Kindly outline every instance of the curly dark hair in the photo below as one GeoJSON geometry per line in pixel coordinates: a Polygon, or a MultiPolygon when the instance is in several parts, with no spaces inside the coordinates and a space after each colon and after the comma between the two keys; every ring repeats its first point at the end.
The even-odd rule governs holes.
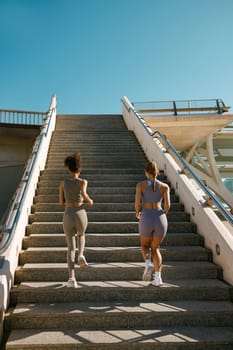
{"type": "Polygon", "coordinates": [[[71,156],[66,157],[64,161],[64,165],[72,172],[80,172],[81,170],[81,156],[79,152],[76,152],[71,156]]]}

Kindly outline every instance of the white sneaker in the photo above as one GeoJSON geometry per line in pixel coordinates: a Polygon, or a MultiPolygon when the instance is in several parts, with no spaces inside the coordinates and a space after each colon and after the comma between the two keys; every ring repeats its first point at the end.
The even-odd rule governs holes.
{"type": "Polygon", "coordinates": [[[156,275],[154,275],[154,280],[153,278],[152,284],[153,286],[160,287],[162,284],[163,286],[163,283],[161,277],[160,277],[156,275]]]}
{"type": "Polygon", "coordinates": [[[81,255],[79,256],[78,257],[78,263],[80,267],[80,268],[88,266],[88,264],[86,260],[85,256],[81,255]]]}
{"type": "Polygon", "coordinates": [[[75,279],[71,278],[70,278],[67,283],[67,287],[70,288],[77,288],[78,287],[77,282],[75,279]]]}
{"type": "Polygon", "coordinates": [[[151,281],[152,277],[152,274],[154,270],[154,267],[151,263],[150,265],[146,265],[145,269],[143,273],[142,280],[145,281],[151,281]]]}

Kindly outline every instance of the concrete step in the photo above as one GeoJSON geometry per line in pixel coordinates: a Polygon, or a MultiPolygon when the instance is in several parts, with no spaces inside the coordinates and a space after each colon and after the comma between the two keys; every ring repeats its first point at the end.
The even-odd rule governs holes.
{"type": "Polygon", "coordinates": [[[114,152],[116,151],[116,148],[123,152],[125,148],[126,152],[134,147],[136,152],[141,150],[140,146],[137,141],[132,139],[126,138],[122,138],[118,139],[117,137],[113,140],[82,140],[66,139],[58,141],[53,142],[48,150],[52,151],[61,149],[64,151],[73,152],[78,151],[84,154],[85,154],[86,149],[87,151],[91,150],[95,151],[104,150],[104,147],[107,147],[114,152]]]}
{"type": "MultiPolygon", "coordinates": [[[[86,204],[83,205],[85,209],[86,209],[88,213],[93,212],[120,212],[134,211],[134,204],[133,202],[125,203],[115,203],[109,202],[111,203],[97,203],[96,202],[94,206],[89,206],[86,204]]],[[[32,213],[41,212],[64,212],[64,207],[60,205],[57,203],[37,203],[32,206],[32,213]]],[[[168,215],[173,215],[174,212],[180,213],[184,211],[184,207],[183,204],[179,203],[172,203],[171,206],[170,211],[168,215]]]]}
{"type": "Polygon", "coordinates": [[[129,139],[135,141],[133,142],[137,141],[132,130],[130,133],[128,130],[120,128],[122,129],[114,132],[109,132],[103,131],[102,133],[99,129],[98,132],[94,132],[90,130],[89,132],[83,132],[81,133],[73,130],[64,131],[66,130],[59,131],[55,130],[53,133],[52,138],[52,145],[57,139],[60,140],[70,140],[68,139],[82,140],[88,142],[95,140],[99,142],[103,140],[112,140],[115,142],[124,138],[129,139]]]}
{"type": "MultiPolygon", "coordinates": [[[[95,152],[90,152],[90,156],[85,153],[85,156],[82,156],[82,163],[85,164],[91,163],[92,165],[94,161],[102,162],[111,162],[112,164],[120,160],[125,162],[128,161],[138,161],[143,162],[144,167],[147,161],[144,155],[142,154],[134,153],[130,153],[126,151],[120,152],[121,151],[113,153],[114,152],[109,152],[109,154],[104,153],[98,154],[95,152]]],[[[55,155],[54,153],[50,153],[50,155],[47,160],[47,165],[53,162],[55,163],[59,163],[64,165],[64,160],[67,156],[67,153],[63,155],[61,155],[59,151],[59,155],[55,155]]]]}
{"type": "MultiPolygon", "coordinates": [[[[101,173],[104,173],[106,168],[111,169],[113,169],[113,173],[117,166],[121,167],[124,174],[124,169],[131,169],[131,171],[138,168],[138,165],[142,169],[143,169],[145,165],[145,161],[140,160],[142,161],[132,160],[133,161],[121,160],[119,159],[118,161],[114,162],[113,163],[110,159],[108,162],[98,161],[98,160],[91,162],[86,162],[82,161],[82,165],[83,169],[93,169],[97,168],[103,172],[101,173]]],[[[60,169],[64,170],[64,165],[62,160],[62,162],[54,163],[51,162],[47,165],[46,163],[46,168],[51,169],[55,169],[59,170],[60,169]]]]}
{"type": "MultiPolygon", "coordinates": [[[[100,179],[98,180],[94,179],[90,179],[88,184],[88,188],[95,187],[103,187],[101,188],[110,187],[116,187],[121,188],[119,189],[126,187],[135,189],[134,190],[135,192],[136,188],[137,181],[133,180],[128,181],[126,180],[122,180],[113,179],[115,180],[108,179],[104,180],[100,179]]],[[[52,187],[57,189],[61,180],[63,180],[62,178],[50,179],[50,180],[42,178],[38,183],[38,184],[37,188],[48,187],[52,187]]],[[[171,192],[174,192],[173,188],[172,190],[171,188],[171,192]]]]}
{"type": "Polygon", "coordinates": [[[50,330],[39,329],[31,330],[33,329],[14,330],[11,334],[6,350],[45,350],[81,350],[123,350],[215,350],[232,350],[233,342],[232,327],[196,327],[188,326],[178,327],[174,326],[170,327],[163,327],[162,326],[149,328],[143,327],[139,329],[132,328],[123,330],[119,329],[112,330],[107,328],[104,330],[81,330],[77,328],[73,329],[54,329],[50,330]]]}
{"type": "MultiPolygon", "coordinates": [[[[135,191],[135,187],[119,187],[115,186],[105,187],[100,187],[88,186],[88,193],[93,195],[98,194],[118,194],[120,193],[124,195],[124,194],[128,194],[132,196],[134,201],[135,191]]],[[[44,187],[39,187],[36,192],[36,194],[40,195],[49,194],[47,195],[53,194],[57,194],[58,192],[58,187],[52,186],[54,187],[48,187],[42,186],[44,187]]]]}
{"type": "MultiPolygon", "coordinates": [[[[95,168],[90,166],[88,167],[82,168],[82,170],[81,177],[88,178],[89,175],[93,175],[97,177],[99,174],[104,180],[108,175],[110,180],[112,175],[119,179],[128,179],[132,178],[134,179],[139,178],[140,181],[143,181],[145,179],[144,170],[143,172],[144,166],[140,169],[141,168],[124,168],[113,167],[109,168],[110,167],[104,168],[95,168]]],[[[47,168],[40,173],[43,175],[47,175],[51,178],[56,177],[62,177],[67,176],[67,171],[64,166],[64,169],[60,168],[56,169],[57,168],[47,168]]]]}
{"type": "MultiPolygon", "coordinates": [[[[85,256],[88,262],[98,262],[105,263],[122,261],[120,262],[142,262],[141,247],[117,247],[113,246],[103,247],[87,247],[85,249],[85,256]]],[[[67,247],[44,247],[43,250],[39,247],[32,247],[25,250],[21,251],[19,255],[19,264],[23,265],[27,263],[65,263],[67,260],[67,247]]],[[[212,255],[211,251],[205,248],[197,246],[186,247],[182,246],[166,246],[161,249],[164,263],[167,261],[212,261],[212,255]]]]}
{"type": "Polygon", "coordinates": [[[67,282],[61,281],[52,282],[50,281],[35,282],[31,281],[27,282],[23,282],[11,289],[11,306],[15,306],[18,303],[28,303],[77,302],[94,302],[97,300],[96,296],[101,296],[101,301],[116,301],[120,302],[132,300],[135,302],[148,302],[150,301],[163,302],[179,300],[206,300],[219,301],[228,300],[233,287],[222,281],[210,278],[180,279],[179,280],[167,279],[160,288],[153,287],[150,282],[145,282],[140,280],[114,281],[78,281],[78,288],[67,288],[67,282]]]}
{"type": "MultiPolygon", "coordinates": [[[[133,159],[129,160],[125,159],[117,159],[113,161],[112,159],[106,159],[104,160],[97,158],[92,161],[88,160],[82,160],[82,164],[83,168],[90,166],[93,167],[99,167],[103,169],[107,167],[114,168],[117,166],[124,168],[131,168],[140,166],[143,169],[145,165],[145,162],[142,158],[141,160],[137,159],[133,159]]],[[[60,168],[64,169],[64,164],[63,160],[59,161],[55,161],[51,160],[46,162],[46,167],[49,168],[55,168],[59,169],[60,168]]]]}
{"type": "Polygon", "coordinates": [[[149,302],[141,302],[131,300],[122,302],[94,302],[54,303],[32,304],[28,303],[24,304],[18,304],[13,311],[10,318],[6,318],[6,328],[23,329],[34,328],[51,329],[56,328],[60,329],[69,328],[77,328],[84,331],[88,327],[89,330],[104,329],[108,328],[113,330],[118,328],[125,329],[149,327],[161,327],[186,326],[188,321],[189,326],[216,327],[220,325],[223,327],[231,327],[233,323],[233,304],[229,301],[169,301],[165,303],[149,302]]]}
{"type": "MultiPolygon", "coordinates": [[[[130,235],[127,233],[112,233],[96,234],[90,233],[86,235],[86,246],[93,247],[106,247],[114,245],[115,247],[128,246],[139,246],[140,244],[139,237],[138,233],[131,233],[130,235]]],[[[30,236],[25,236],[23,242],[23,248],[25,249],[29,247],[65,247],[67,246],[64,234],[46,234],[41,233],[37,234],[30,234],[30,236]]],[[[183,245],[184,247],[198,245],[203,246],[203,237],[195,233],[174,233],[167,235],[163,243],[163,247],[170,246],[179,246],[183,245]]]]}
{"type": "MultiPolygon", "coordinates": [[[[88,227],[86,232],[89,233],[138,233],[138,222],[89,222],[88,227]]],[[[27,226],[26,231],[27,235],[38,233],[48,233],[52,234],[63,233],[63,226],[62,222],[35,222],[27,226]]],[[[189,232],[196,233],[196,225],[190,222],[170,222],[168,228],[168,233],[178,233],[189,232]]]]}
{"type": "Polygon", "coordinates": [[[122,115],[57,115],[56,128],[56,132],[60,132],[61,134],[68,133],[68,134],[73,133],[78,133],[82,134],[85,129],[89,133],[94,130],[97,134],[98,131],[102,132],[105,131],[108,133],[115,132],[118,130],[127,130],[123,119],[122,115]]]}
{"type": "MultiPolygon", "coordinates": [[[[105,187],[104,183],[107,182],[111,182],[114,187],[115,182],[116,184],[120,182],[125,183],[132,183],[136,186],[137,182],[144,181],[145,177],[141,171],[141,173],[129,174],[121,174],[119,173],[115,174],[114,172],[102,173],[96,173],[96,174],[83,171],[80,177],[88,180],[89,184],[97,182],[103,184],[105,187]]],[[[53,171],[52,177],[51,174],[46,170],[44,170],[41,174],[39,178],[39,183],[42,181],[53,182],[53,184],[58,184],[60,181],[68,176],[68,174],[67,170],[62,171],[59,168],[58,172],[53,171]]],[[[167,183],[170,183],[167,178],[167,177],[162,174],[158,177],[158,179],[167,183]]]]}
{"type": "MultiPolygon", "coordinates": [[[[94,201],[94,205],[97,203],[108,203],[112,201],[114,203],[120,203],[124,202],[128,203],[134,201],[134,195],[130,194],[125,194],[114,193],[110,194],[95,194],[93,199],[94,201]]],[[[37,195],[34,198],[34,204],[39,203],[58,203],[59,201],[59,193],[57,189],[57,194],[37,195]]],[[[176,195],[171,195],[171,201],[174,202],[179,202],[179,197],[176,195]]],[[[90,192],[88,188],[88,193],[91,194],[91,190],[90,192]]]]}
{"type": "Polygon", "coordinates": [[[110,148],[113,144],[119,146],[121,149],[122,143],[127,144],[137,145],[140,146],[138,142],[133,136],[134,135],[130,134],[118,132],[119,133],[109,133],[111,134],[104,133],[98,133],[98,135],[85,133],[82,135],[68,133],[68,134],[64,133],[63,135],[59,135],[55,134],[54,135],[52,139],[51,147],[54,146],[61,144],[65,144],[68,148],[72,146],[77,144],[91,146],[94,144],[98,145],[105,144],[109,144],[110,148]]]}
{"type": "Polygon", "coordinates": [[[147,160],[146,156],[143,153],[139,146],[135,145],[130,145],[128,142],[118,147],[117,143],[116,145],[100,144],[101,145],[95,144],[89,145],[85,144],[81,145],[71,143],[73,147],[69,147],[64,144],[56,145],[50,147],[48,155],[51,161],[53,154],[58,154],[60,159],[56,159],[62,161],[68,156],[74,154],[74,152],[80,152],[82,161],[84,159],[88,160],[94,156],[95,154],[97,158],[109,158],[112,154],[113,158],[116,158],[117,154],[122,155],[122,159],[131,159],[131,155],[135,160],[138,156],[139,159],[144,161],[144,165],[146,164],[147,160]],[[137,148],[132,153],[131,148],[137,148]],[[104,152],[106,148],[108,148],[108,153],[104,152]]]}
{"type": "MultiPolygon", "coordinates": [[[[132,212],[94,212],[92,211],[87,213],[88,215],[88,220],[91,222],[97,222],[101,221],[102,222],[106,221],[109,222],[113,221],[114,222],[118,221],[122,222],[137,221],[135,216],[135,212],[131,211],[132,212]]],[[[62,212],[37,212],[34,214],[29,215],[29,223],[40,222],[62,222],[64,213],[62,212]]],[[[170,212],[167,216],[169,221],[180,221],[184,222],[185,221],[189,221],[190,217],[189,215],[183,212],[170,212]]]]}
{"type": "MultiPolygon", "coordinates": [[[[77,281],[87,281],[122,280],[126,281],[130,279],[133,280],[141,280],[141,277],[144,270],[144,263],[138,262],[133,262],[129,263],[125,262],[97,263],[91,263],[85,268],[81,268],[77,266],[75,270],[77,281]]],[[[189,279],[191,275],[194,278],[221,278],[222,272],[220,268],[212,263],[204,261],[191,262],[187,261],[183,262],[173,261],[167,261],[163,267],[163,277],[164,281],[171,279],[189,279]]],[[[47,263],[29,264],[29,263],[18,267],[15,274],[15,283],[19,283],[25,281],[64,281],[68,280],[67,263],[47,263]]]]}

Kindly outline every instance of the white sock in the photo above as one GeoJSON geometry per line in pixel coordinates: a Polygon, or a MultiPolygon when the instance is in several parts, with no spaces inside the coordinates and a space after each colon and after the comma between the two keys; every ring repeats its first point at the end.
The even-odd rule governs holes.
{"type": "Polygon", "coordinates": [[[152,265],[151,259],[146,259],[145,264],[146,262],[146,266],[148,266],[152,265]]]}
{"type": "Polygon", "coordinates": [[[161,272],[155,272],[154,277],[157,278],[161,278],[161,272]]]}

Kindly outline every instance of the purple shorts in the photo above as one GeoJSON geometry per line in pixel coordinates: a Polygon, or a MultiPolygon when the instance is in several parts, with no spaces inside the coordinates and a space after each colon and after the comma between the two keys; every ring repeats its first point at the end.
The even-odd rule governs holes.
{"type": "Polygon", "coordinates": [[[167,233],[168,223],[166,214],[164,213],[162,209],[142,209],[141,213],[141,217],[139,221],[139,231],[140,235],[147,237],[165,237],[166,233],[167,233]]]}

